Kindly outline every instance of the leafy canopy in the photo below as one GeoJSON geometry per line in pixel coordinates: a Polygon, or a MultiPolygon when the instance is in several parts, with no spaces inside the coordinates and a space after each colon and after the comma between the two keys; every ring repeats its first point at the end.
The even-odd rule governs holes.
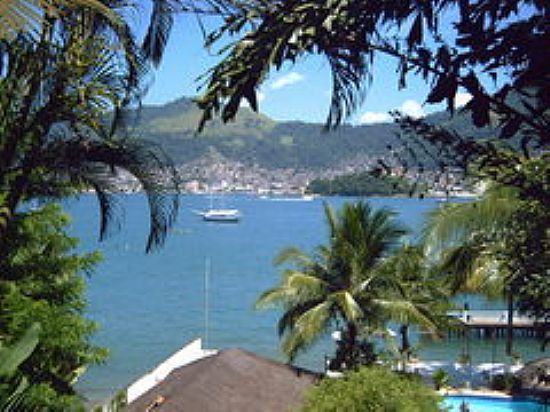
{"type": "Polygon", "coordinates": [[[25,393],[29,386],[28,381],[25,377],[17,376],[18,367],[29,357],[38,344],[39,334],[41,329],[39,323],[33,323],[19,340],[9,347],[5,347],[0,340],[0,409],[5,412],[14,411],[20,406],[24,399],[25,393]]]}
{"type": "Polygon", "coordinates": [[[549,103],[549,64],[543,52],[548,40],[546,21],[548,6],[544,1],[530,0],[480,0],[473,2],[450,0],[413,1],[327,0],[323,1],[289,0],[290,1],[247,2],[238,13],[227,16],[223,25],[207,37],[206,45],[211,46],[225,41],[227,35],[240,35],[239,41],[220,48],[224,59],[204,76],[204,93],[197,101],[204,111],[201,127],[219,111],[224,121],[232,119],[238,110],[241,100],[246,99],[252,108],[258,109],[256,91],[272,68],[280,69],[285,63],[294,63],[302,57],[317,53],[326,59],[332,73],[332,96],[326,127],[337,126],[362,103],[364,87],[372,80],[372,67],[379,55],[388,55],[396,58],[398,87],[406,87],[407,76],[412,72],[422,76],[431,87],[426,103],[446,102],[449,110],[453,112],[456,93],[461,87],[473,97],[465,108],[472,113],[472,122],[479,127],[490,123],[490,113],[495,113],[502,128],[501,138],[509,138],[521,129],[525,145],[533,141],[537,144],[548,144],[548,118],[543,115],[549,103]],[[520,92],[521,109],[514,107],[508,99],[512,91],[520,92]],[[487,79],[496,85],[489,88],[487,79]],[[441,27],[446,27],[451,34],[444,32],[441,27]]]}
{"type": "Polygon", "coordinates": [[[516,179],[524,175],[522,187],[493,185],[488,188],[480,199],[466,203],[450,204],[433,211],[428,218],[424,228],[424,240],[429,253],[440,259],[441,270],[452,293],[461,292],[478,292],[494,298],[509,294],[513,295],[515,303],[520,309],[542,319],[548,319],[550,315],[549,299],[550,291],[550,281],[547,275],[550,254],[549,209],[542,201],[544,192],[548,192],[548,163],[536,158],[524,163],[524,169],[513,173],[516,179]]]}
{"type": "Polygon", "coordinates": [[[357,371],[347,373],[344,377],[337,379],[325,379],[316,387],[310,390],[300,411],[305,412],[352,411],[360,412],[391,411],[427,412],[440,410],[439,406],[440,398],[432,389],[424,385],[420,380],[410,376],[400,375],[380,367],[363,367],[357,371]]]}
{"type": "MultiPolygon", "coordinates": [[[[149,68],[127,25],[115,23],[91,9],[75,9],[59,5],[61,13],[44,16],[48,20],[41,23],[38,38],[22,34],[10,41],[1,43],[0,53],[0,191],[6,194],[2,206],[12,215],[22,201],[41,196],[58,197],[78,193],[85,189],[93,189],[97,194],[101,212],[100,237],[105,237],[110,224],[116,216],[113,197],[122,169],[132,175],[141,183],[150,206],[151,228],[146,247],[148,251],[163,243],[168,229],[175,219],[178,206],[178,178],[170,160],[160,148],[150,143],[134,139],[124,138],[124,110],[141,98],[143,77],[149,68]],[[111,121],[105,122],[111,112],[111,121]]],[[[111,12],[117,12],[120,5],[115,3],[111,12]]]]}
{"type": "Polygon", "coordinates": [[[64,233],[68,220],[67,216],[61,213],[59,206],[49,205],[39,210],[16,214],[6,236],[11,248],[3,252],[3,258],[0,262],[0,302],[0,334],[8,345],[21,338],[32,324],[38,322],[41,326],[40,341],[30,356],[20,364],[18,376],[23,377],[30,385],[25,394],[21,410],[35,410],[33,405],[39,405],[39,410],[69,410],[80,403],[73,390],[72,386],[89,365],[101,362],[105,357],[105,351],[91,343],[90,339],[97,326],[92,322],[84,318],[85,302],[84,292],[85,284],[84,274],[89,274],[99,259],[98,253],[79,255],[73,252],[78,242],[64,233]]]}

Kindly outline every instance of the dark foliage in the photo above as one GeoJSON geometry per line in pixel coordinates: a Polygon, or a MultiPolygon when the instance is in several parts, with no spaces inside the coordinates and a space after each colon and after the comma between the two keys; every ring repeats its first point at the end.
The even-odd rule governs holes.
{"type": "Polygon", "coordinates": [[[142,77],[148,68],[126,25],[109,25],[101,16],[89,11],[67,11],[43,24],[39,40],[23,35],[4,45],[0,51],[3,69],[0,73],[0,190],[6,195],[3,205],[12,216],[21,202],[37,196],[58,197],[74,194],[84,189],[94,189],[98,195],[102,217],[100,236],[104,236],[113,217],[112,194],[119,170],[123,169],[138,179],[147,193],[151,212],[151,229],[146,248],[147,252],[163,242],[167,229],[172,223],[177,211],[178,179],[169,159],[159,148],[141,141],[114,138],[112,133],[120,133],[124,125],[125,109],[140,98],[142,77]],[[105,124],[105,114],[115,109],[110,124],[105,124]]]}
{"type": "Polygon", "coordinates": [[[380,367],[362,367],[358,371],[349,373],[338,379],[325,379],[316,387],[310,391],[303,406],[300,410],[304,412],[309,411],[313,412],[344,411],[417,411],[434,412],[440,410],[439,406],[440,398],[432,389],[424,385],[420,380],[413,376],[398,374],[380,367]]]}
{"type": "Polygon", "coordinates": [[[77,378],[92,364],[102,361],[106,354],[104,350],[92,344],[89,339],[97,327],[95,323],[83,317],[85,306],[84,291],[85,283],[84,274],[89,274],[99,259],[97,252],[79,256],[73,252],[78,242],[64,233],[69,219],[60,212],[60,207],[49,205],[40,210],[16,214],[5,236],[10,246],[0,262],[0,302],[0,334],[6,342],[11,343],[21,338],[33,323],[39,322],[41,326],[40,340],[34,351],[19,367],[19,375],[24,377],[30,385],[26,392],[19,410],[47,410],[55,411],[76,410],[80,402],[72,387],[77,378]]]}
{"type": "Polygon", "coordinates": [[[207,39],[207,46],[219,42],[223,35],[242,32],[244,27],[249,29],[237,44],[230,48],[226,56],[205,78],[206,92],[198,101],[204,112],[201,127],[219,111],[224,122],[234,118],[242,99],[247,100],[252,108],[256,107],[256,89],[270,70],[309,54],[319,54],[326,58],[333,73],[333,94],[326,127],[339,125],[363,100],[363,88],[371,79],[373,61],[381,54],[396,57],[399,87],[406,87],[407,76],[413,72],[422,76],[432,87],[425,101],[429,103],[446,102],[449,111],[455,111],[454,100],[459,87],[473,96],[466,107],[476,127],[488,125],[493,112],[501,128],[500,138],[506,139],[521,131],[523,144],[548,145],[548,119],[543,115],[548,105],[549,86],[549,61],[542,56],[549,40],[547,5],[539,1],[505,1],[481,0],[472,3],[453,0],[437,0],[420,3],[413,1],[374,2],[366,0],[313,2],[305,0],[292,0],[283,2],[248,3],[239,14],[227,17],[224,25],[207,39]],[[455,37],[448,42],[441,33],[439,16],[453,7],[456,11],[452,23],[455,37]],[[482,71],[502,87],[490,94],[481,77],[482,71]],[[512,106],[507,97],[515,91],[521,103],[521,110],[512,106]]]}
{"type": "Polygon", "coordinates": [[[308,191],[313,193],[325,195],[362,196],[372,196],[381,195],[383,196],[401,194],[410,194],[412,188],[411,184],[404,180],[399,178],[385,177],[386,176],[376,177],[368,172],[342,176],[329,180],[313,180],[308,187],[308,191]]]}

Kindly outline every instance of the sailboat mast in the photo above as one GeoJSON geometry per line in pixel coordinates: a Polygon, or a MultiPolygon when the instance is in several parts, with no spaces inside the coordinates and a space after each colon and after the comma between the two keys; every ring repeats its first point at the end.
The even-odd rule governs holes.
{"type": "Polygon", "coordinates": [[[209,335],[208,337],[209,327],[209,280],[211,268],[211,262],[210,258],[206,258],[205,261],[204,286],[204,347],[208,347],[208,343],[209,335]]]}

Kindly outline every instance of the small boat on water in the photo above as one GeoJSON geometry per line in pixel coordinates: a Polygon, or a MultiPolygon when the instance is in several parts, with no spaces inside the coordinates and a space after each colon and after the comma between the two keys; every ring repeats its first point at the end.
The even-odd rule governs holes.
{"type": "Polygon", "coordinates": [[[203,211],[197,213],[201,215],[204,221],[219,222],[238,222],[241,217],[241,212],[237,209],[211,209],[213,208],[203,211]]]}
{"type": "Polygon", "coordinates": [[[221,222],[236,223],[241,219],[242,215],[238,209],[225,207],[223,196],[219,196],[221,202],[220,206],[215,207],[214,202],[214,195],[210,193],[209,197],[210,201],[209,207],[205,209],[201,210],[195,211],[195,213],[202,217],[204,221],[213,222],[221,222]]]}
{"type": "Polygon", "coordinates": [[[286,202],[295,201],[311,201],[315,199],[315,195],[309,194],[303,194],[305,195],[295,196],[270,196],[264,195],[260,196],[260,199],[274,201],[288,201],[286,202]]]}

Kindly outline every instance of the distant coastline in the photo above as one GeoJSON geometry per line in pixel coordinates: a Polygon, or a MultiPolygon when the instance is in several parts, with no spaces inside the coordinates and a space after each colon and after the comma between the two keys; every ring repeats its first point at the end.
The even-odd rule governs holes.
{"type": "MultiPolygon", "coordinates": [[[[199,190],[182,190],[180,193],[184,195],[212,195],[217,196],[226,194],[229,195],[238,195],[253,196],[273,199],[286,198],[291,198],[298,199],[302,197],[306,198],[329,197],[365,197],[388,198],[415,198],[438,199],[471,199],[475,198],[479,195],[472,191],[460,190],[462,191],[454,191],[448,194],[444,192],[438,191],[414,192],[411,194],[407,192],[387,193],[321,193],[306,191],[271,191],[267,189],[258,191],[244,190],[230,190],[215,190],[211,191],[199,190]]],[[[142,187],[127,187],[121,186],[113,193],[128,194],[138,194],[143,193],[142,187]]],[[[86,189],[81,192],[87,194],[94,194],[94,189],[86,189]]]]}

